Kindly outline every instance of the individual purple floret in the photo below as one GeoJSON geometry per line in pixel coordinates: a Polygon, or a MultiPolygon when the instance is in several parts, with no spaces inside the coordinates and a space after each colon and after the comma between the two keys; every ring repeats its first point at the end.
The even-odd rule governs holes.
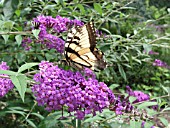
{"type": "Polygon", "coordinates": [[[34,80],[38,83],[33,86],[32,89],[37,101],[39,106],[45,106],[46,110],[50,111],[55,110],[63,110],[64,105],[65,106],[69,109],[66,110],[70,113],[74,112],[74,115],[79,119],[83,119],[85,115],[92,113],[95,117],[97,111],[102,112],[102,110],[110,105],[110,103],[114,101],[114,95],[111,90],[107,87],[107,85],[102,82],[98,82],[94,77],[93,78],[90,72],[86,70],[84,75],[87,77],[89,75],[87,79],[79,72],[66,71],[62,69],[61,69],[57,66],[55,66],[51,63],[46,61],[42,61],[39,65],[40,72],[36,74],[35,73],[34,80]]]}
{"type": "MultiPolygon", "coordinates": [[[[14,86],[11,80],[7,78],[1,78],[2,77],[6,77],[9,75],[1,74],[0,73],[0,97],[5,97],[3,96],[9,92],[7,91],[11,91],[9,90],[13,89],[14,86]]],[[[6,62],[1,62],[0,66],[0,70],[8,70],[9,68],[6,64],[6,62]]]]}

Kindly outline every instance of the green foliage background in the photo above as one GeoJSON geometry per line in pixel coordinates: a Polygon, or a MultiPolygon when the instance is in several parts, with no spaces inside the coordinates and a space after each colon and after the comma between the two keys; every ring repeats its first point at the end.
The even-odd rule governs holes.
{"type": "MultiPolygon", "coordinates": [[[[152,65],[154,59],[160,59],[170,65],[170,61],[169,57],[170,53],[170,6],[168,1],[164,0],[160,2],[153,0],[128,0],[116,1],[108,0],[104,1],[90,0],[84,0],[80,1],[76,0],[42,0],[1,0],[0,3],[0,51],[0,61],[5,61],[9,65],[11,70],[15,72],[19,71],[22,65],[28,63],[32,63],[31,65],[27,65],[30,69],[25,68],[19,78],[12,78],[16,80],[20,80],[23,82],[30,77],[21,76],[28,71],[34,72],[38,68],[31,62],[39,62],[42,60],[47,60],[53,62],[57,62],[64,57],[53,49],[49,50],[41,48],[41,45],[36,45],[29,51],[25,51],[21,44],[22,39],[26,36],[29,36],[35,38],[31,32],[30,24],[31,26],[32,19],[39,15],[43,15],[55,17],[58,15],[72,19],[77,19],[86,23],[93,20],[98,30],[102,31],[103,34],[108,36],[98,39],[98,46],[105,54],[105,59],[109,66],[103,71],[96,73],[99,81],[103,81],[116,93],[125,94],[125,86],[128,85],[135,90],[141,90],[157,100],[160,106],[160,111],[163,112],[164,108],[169,109],[169,100],[167,96],[170,92],[170,70],[165,68],[156,67],[152,65]],[[148,54],[151,50],[159,53],[159,55],[152,55],[148,54]]],[[[76,127],[76,120],[57,120],[60,114],[59,112],[49,113],[42,108],[36,105],[36,103],[30,89],[33,84],[29,83],[25,86],[25,92],[21,91],[16,88],[0,100],[0,124],[5,127],[55,127],[76,127]],[[22,101],[24,98],[24,104],[22,101]]],[[[133,121],[130,126],[125,123],[117,122],[114,114],[105,110],[103,113],[93,118],[89,116],[82,124],[82,127],[115,127],[122,126],[122,127],[132,127],[133,121]],[[110,123],[106,122],[109,118],[110,123]]],[[[167,120],[163,119],[163,125],[167,126],[167,120]]],[[[66,39],[66,35],[62,36],[66,39]]],[[[159,114],[161,118],[163,115],[159,114]]],[[[151,125],[156,122],[153,121],[151,125]]]]}

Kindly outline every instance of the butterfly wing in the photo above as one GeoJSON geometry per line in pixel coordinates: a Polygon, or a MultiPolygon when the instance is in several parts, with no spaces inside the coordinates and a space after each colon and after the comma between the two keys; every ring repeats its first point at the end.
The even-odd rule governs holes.
{"type": "Polygon", "coordinates": [[[103,53],[96,48],[96,32],[94,26],[95,25],[91,22],[81,27],[73,28],[72,28],[70,33],[68,33],[67,42],[66,40],[65,49],[65,56],[67,61],[70,65],[74,67],[78,67],[80,69],[84,68],[82,67],[87,67],[93,70],[100,69],[104,69],[106,65],[106,64],[103,59],[103,53]]]}

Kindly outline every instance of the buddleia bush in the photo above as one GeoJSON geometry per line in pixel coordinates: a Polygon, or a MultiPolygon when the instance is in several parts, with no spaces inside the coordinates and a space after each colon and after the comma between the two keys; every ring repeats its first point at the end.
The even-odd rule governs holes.
{"type": "Polygon", "coordinates": [[[0,20],[1,29],[0,27],[1,42],[0,49],[0,59],[1,63],[0,68],[0,99],[0,123],[2,127],[84,127],[128,127],[132,128],[139,127],[145,128],[154,127],[168,127],[168,114],[169,107],[168,100],[169,90],[169,61],[168,57],[169,53],[169,10],[167,5],[159,6],[150,0],[106,1],[62,1],[12,0],[4,0],[0,2],[1,11],[0,20]],[[87,69],[80,71],[73,68],[64,63],[64,46],[68,33],[72,27],[80,27],[91,21],[95,23],[97,39],[97,48],[104,52],[104,59],[107,63],[107,67],[102,71],[94,72],[87,68],[87,69]]]}

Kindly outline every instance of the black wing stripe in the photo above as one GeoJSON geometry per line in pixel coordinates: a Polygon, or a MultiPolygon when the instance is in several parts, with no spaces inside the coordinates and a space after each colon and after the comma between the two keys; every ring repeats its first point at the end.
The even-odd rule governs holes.
{"type": "MultiPolygon", "coordinates": [[[[68,47],[67,49],[66,47],[66,51],[75,55],[90,65],[91,65],[88,61],[82,58],[78,53],[79,52],[77,52],[72,49],[68,47]]],[[[76,63],[76,62],[70,59],[70,57],[66,56],[66,59],[76,63]]],[[[85,64],[84,66],[86,66],[85,64]]],[[[67,54],[67,53],[66,52],[66,54],[67,54]]]]}

